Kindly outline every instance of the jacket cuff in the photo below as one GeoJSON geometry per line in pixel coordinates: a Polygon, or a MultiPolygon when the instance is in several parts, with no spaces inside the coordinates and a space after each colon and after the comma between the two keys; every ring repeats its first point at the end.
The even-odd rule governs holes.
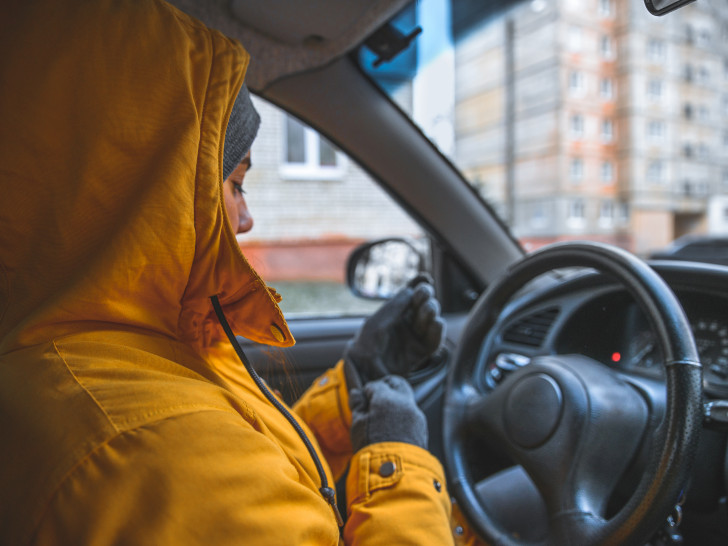
{"type": "Polygon", "coordinates": [[[351,463],[347,480],[348,519],[344,531],[345,543],[354,545],[363,544],[370,546],[397,544],[453,545],[453,537],[451,525],[451,506],[441,465],[437,459],[421,447],[399,442],[382,442],[365,447],[355,454],[351,463]]]}
{"type": "Polygon", "coordinates": [[[440,462],[426,450],[415,445],[398,442],[383,442],[369,445],[357,452],[351,462],[347,482],[347,496],[350,505],[359,502],[369,497],[378,490],[392,488],[402,481],[408,473],[414,473],[429,477],[428,489],[437,494],[441,494],[449,505],[449,500],[446,490],[444,473],[440,462]]]}

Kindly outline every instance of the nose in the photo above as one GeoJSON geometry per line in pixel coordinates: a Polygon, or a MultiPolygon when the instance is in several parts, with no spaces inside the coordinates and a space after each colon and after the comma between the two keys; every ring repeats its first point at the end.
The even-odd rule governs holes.
{"type": "Polygon", "coordinates": [[[238,209],[239,213],[238,218],[238,226],[237,233],[247,233],[253,228],[254,222],[253,218],[250,212],[244,199],[240,203],[238,209]]]}

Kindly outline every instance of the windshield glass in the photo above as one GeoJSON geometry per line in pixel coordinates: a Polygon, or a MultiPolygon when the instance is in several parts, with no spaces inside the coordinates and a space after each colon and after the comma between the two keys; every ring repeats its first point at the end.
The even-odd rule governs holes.
{"type": "Polygon", "coordinates": [[[423,0],[411,5],[392,22],[405,37],[421,26],[422,32],[392,62],[379,62],[372,39],[359,53],[360,64],[458,168],[509,227],[527,251],[560,240],[587,239],[609,242],[646,257],[679,237],[693,235],[715,236],[728,233],[728,14],[724,0],[700,0],[661,18],[650,15],[641,0],[537,0],[523,1],[423,0]]]}

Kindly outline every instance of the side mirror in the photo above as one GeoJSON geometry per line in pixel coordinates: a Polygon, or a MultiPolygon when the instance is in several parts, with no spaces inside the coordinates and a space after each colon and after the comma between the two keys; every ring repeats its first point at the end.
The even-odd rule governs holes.
{"type": "Polygon", "coordinates": [[[356,247],[349,256],[347,267],[347,283],[351,291],[357,296],[368,299],[389,299],[418,275],[426,272],[424,252],[420,250],[414,240],[403,238],[388,238],[368,242],[356,247]]]}
{"type": "Polygon", "coordinates": [[[672,11],[697,0],[644,0],[646,7],[650,13],[657,16],[661,16],[672,11]]]}

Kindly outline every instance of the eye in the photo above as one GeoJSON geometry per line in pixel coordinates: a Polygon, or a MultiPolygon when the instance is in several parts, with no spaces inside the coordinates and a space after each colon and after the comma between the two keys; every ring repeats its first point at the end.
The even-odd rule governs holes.
{"type": "Polygon", "coordinates": [[[245,190],[243,188],[242,184],[237,183],[233,181],[233,191],[241,196],[245,194],[245,190]]]}

